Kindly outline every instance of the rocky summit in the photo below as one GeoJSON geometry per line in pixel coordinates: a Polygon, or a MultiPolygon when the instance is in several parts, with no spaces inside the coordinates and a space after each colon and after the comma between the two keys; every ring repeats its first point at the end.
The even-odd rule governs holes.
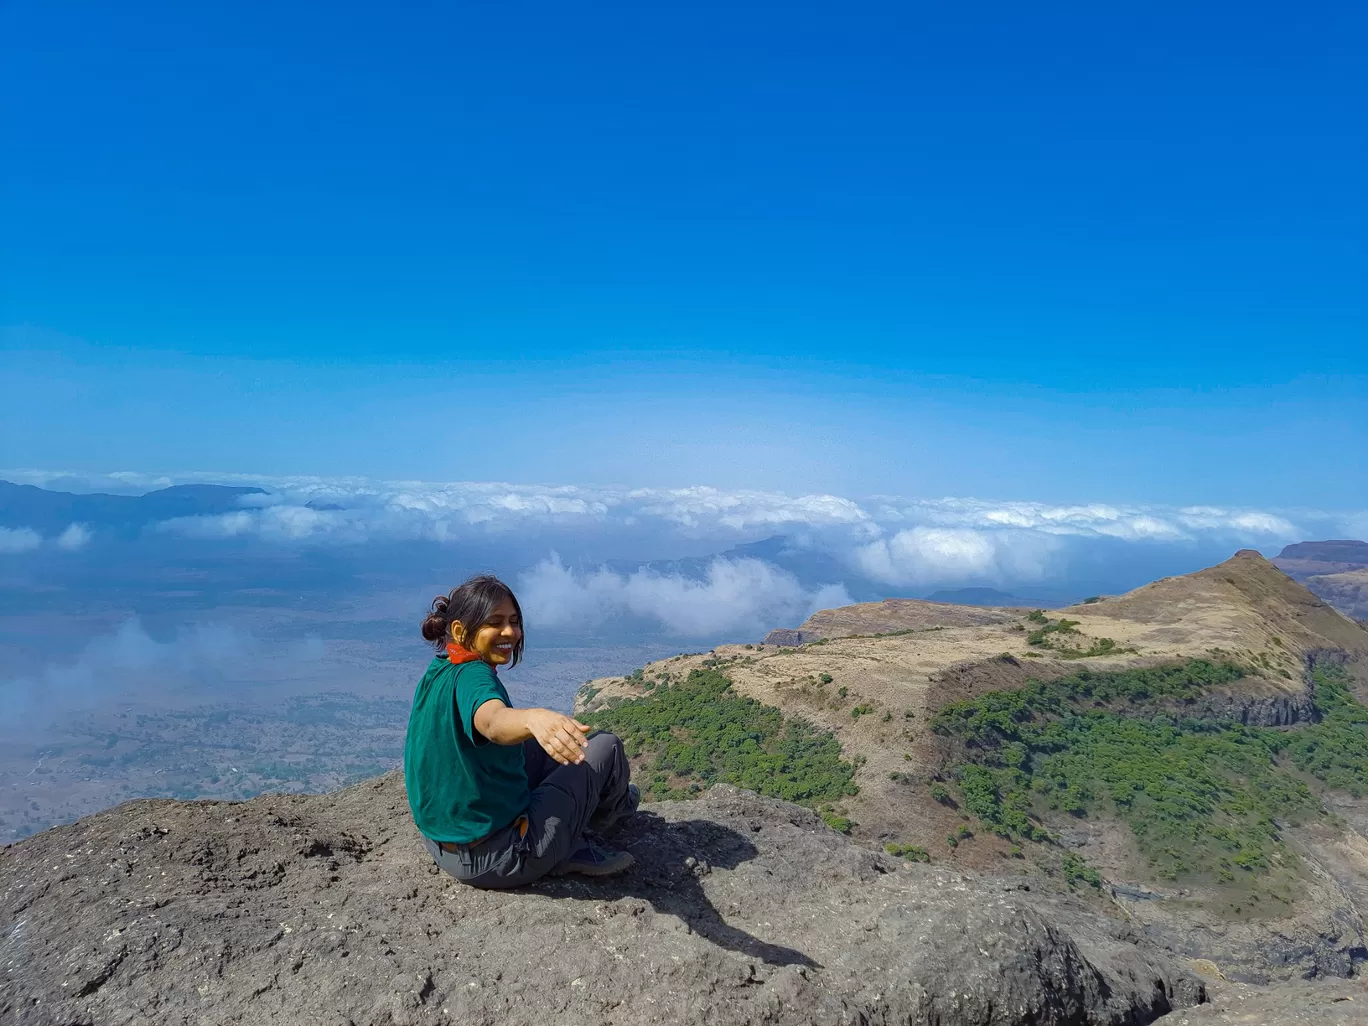
{"type": "Polygon", "coordinates": [[[695,801],[648,804],[616,838],[638,861],[626,875],[608,880],[561,878],[515,892],[478,892],[438,872],[417,841],[398,774],[391,774],[331,795],[266,796],[241,803],[134,801],[10,846],[0,854],[0,1021],[17,1024],[500,1024],[937,1024],[959,1026],[1138,1024],[1204,1000],[1204,984],[1124,924],[1066,897],[1037,895],[1027,880],[987,877],[909,862],[863,848],[830,829],[810,810],[719,784],[695,801]]]}

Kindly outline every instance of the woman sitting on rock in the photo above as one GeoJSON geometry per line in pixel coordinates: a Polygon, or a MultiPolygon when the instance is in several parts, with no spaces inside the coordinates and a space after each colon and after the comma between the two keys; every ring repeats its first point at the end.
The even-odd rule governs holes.
{"type": "Polygon", "coordinates": [[[635,811],[640,798],[618,737],[607,733],[590,733],[586,724],[546,708],[515,708],[496,673],[496,667],[517,665],[524,645],[521,610],[511,590],[494,576],[477,576],[434,601],[421,629],[423,637],[440,649],[416,689],[405,745],[405,785],[414,820],[438,866],[465,883],[484,888],[506,888],[527,884],[549,874],[611,875],[632,865],[631,854],[605,849],[585,836],[586,830],[607,831],[635,811]]]}

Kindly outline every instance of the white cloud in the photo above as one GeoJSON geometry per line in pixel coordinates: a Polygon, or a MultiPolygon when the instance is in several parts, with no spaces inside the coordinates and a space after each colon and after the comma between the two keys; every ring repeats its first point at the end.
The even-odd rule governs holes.
{"type": "Polygon", "coordinates": [[[37,548],[42,542],[41,536],[34,530],[27,528],[12,529],[0,527],[0,554],[11,554],[29,551],[37,548]]]}
{"type": "MultiPolygon", "coordinates": [[[[212,474],[79,476],[68,472],[0,472],[0,477],[62,487],[110,488],[121,492],[184,483],[214,482],[265,488],[267,495],[246,497],[238,510],[216,516],[187,517],[158,524],[159,530],[199,539],[256,538],[280,544],[359,544],[369,541],[519,541],[542,551],[593,541],[597,552],[616,548],[629,531],[642,554],[714,551],[783,534],[879,582],[901,585],[972,580],[1008,582],[1038,580],[1069,554],[1109,540],[1147,546],[1268,547],[1305,538],[1363,535],[1368,512],[1283,511],[1208,505],[1179,507],[1098,502],[1067,504],[951,497],[933,499],[877,496],[859,500],[828,494],[790,495],[778,492],[711,488],[639,489],[476,482],[385,481],[365,478],[275,477],[212,474]]],[[[0,552],[36,548],[36,535],[21,530],[0,535],[0,552]]],[[[82,536],[69,528],[57,544],[75,547],[82,536]]]]}
{"type": "Polygon", "coordinates": [[[91,540],[92,532],[82,524],[73,523],[57,537],[56,543],[59,548],[65,551],[76,551],[84,547],[91,540]]]}
{"type": "Polygon", "coordinates": [[[244,684],[290,682],[296,675],[326,671],[324,644],[314,636],[279,642],[262,640],[235,628],[211,624],[181,625],[166,640],[153,639],[136,616],[123,621],[113,632],[89,639],[75,655],[48,664],[36,673],[24,677],[0,679],[0,728],[48,721],[68,711],[150,695],[168,696],[183,688],[201,689],[206,686],[236,689],[244,684]]]}
{"type": "Polygon", "coordinates": [[[1057,544],[1051,537],[1018,530],[983,531],[974,529],[917,526],[869,543],[854,549],[852,563],[864,574],[874,580],[893,585],[918,586],[950,582],[981,581],[999,582],[1035,580],[1043,576],[1057,544]]]}
{"type": "Polygon", "coordinates": [[[1201,531],[1225,531],[1246,536],[1265,536],[1288,541],[1298,540],[1301,536],[1297,527],[1283,517],[1263,511],[1237,510],[1233,511],[1214,507],[1188,507],[1178,511],[1178,517],[1186,527],[1201,531]]]}
{"type": "Polygon", "coordinates": [[[659,574],[643,569],[627,576],[604,569],[577,575],[553,555],[519,578],[519,598],[530,623],[563,628],[581,624],[595,625],[626,615],[654,620],[676,635],[688,637],[759,634],[771,627],[799,622],[816,609],[848,604],[851,600],[841,584],[805,589],[793,575],[757,559],[712,560],[701,580],[673,574],[659,574]]]}
{"type": "Polygon", "coordinates": [[[753,491],[726,492],[709,486],[668,490],[637,490],[627,493],[626,500],[637,505],[639,516],[656,517],[689,528],[717,525],[737,532],[758,528],[780,528],[796,525],[811,527],[842,526],[862,527],[873,524],[870,515],[852,500],[830,495],[810,495],[790,497],[781,493],[753,491]]]}
{"type": "Polygon", "coordinates": [[[348,479],[248,479],[215,477],[223,483],[252,483],[270,489],[270,496],[247,496],[243,509],[222,515],[179,518],[159,525],[161,530],[199,538],[224,538],[250,535],[279,541],[308,540],[356,542],[378,537],[445,541],[517,530],[582,531],[634,527],[687,538],[742,539],[803,530],[836,530],[856,536],[873,537],[880,531],[867,512],[851,499],[828,495],[791,496],[765,492],[726,492],[711,488],[617,490],[575,486],[540,486],[477,482],[437,483],[407,482],[371,482],[348,479]]]}

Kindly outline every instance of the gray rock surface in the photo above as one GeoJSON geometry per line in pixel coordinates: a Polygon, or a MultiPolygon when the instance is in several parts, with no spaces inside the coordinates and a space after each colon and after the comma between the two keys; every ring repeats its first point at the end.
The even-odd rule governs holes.
{"type": "Polygon", "coordinates": [[[820,634],[815,631],[805,631],[787,628],[774,628],[767,633],[762,644],[791,647],[797,646],[820,639],[820,634]]]}
{"type": "Polygon", "coordinates": [[[616,839],[638,857],[635,869],[614,880],[559,878],[519,892],[476,892],[437,872],[415,837],[399,776],[391,774],[328,796],[264,796],[245,803],[137,801],[38,835],[0,851],[0,1022],[20,1024],[78,1023],[541,1024],[922,1024],[926,1026],[1140,1024],[1205,996],[1200,980],[1119,923],[1067,898],[1035,896],[1024,883],[972,877],[871,852],[832,832],[808,810],[719,785],[695,802],[647,805],[616,839]]]}
{"type": "Polygon", "coordinates": [[[1351,980],[1302,980],[1265,987],[1231,983],[1212,984],[1209,1004],[1177,1011],[1158,1020],[1158,1026],[1309,1026],[1365,1026],[1368,1022],[1368,983],[1361,979],[1351,980]]]}
{"type": "Polygon", "coordinates": [[[1282,727],[1319,721],[1313,691],[1309,688],[1299,693],[1282,692],[1271,689],[1264,693],[1248,687],[1242,691],[1212,689],[1181,708],[1182,713],[1198,718],[1239,722],[1247,726],[1282,727]]]}

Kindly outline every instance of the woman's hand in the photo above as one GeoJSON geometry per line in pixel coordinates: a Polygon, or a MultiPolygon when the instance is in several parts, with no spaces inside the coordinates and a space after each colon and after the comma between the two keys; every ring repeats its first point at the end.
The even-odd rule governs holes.
{"type": "Polygon", "coordinates": [[[568,716],[548,709],[533,708],[524,711],[526,728],[547,754],[563,765],[577,764],[583,761],[583,751],[587,744],[587,732],[592,728],[568,716]]]}

